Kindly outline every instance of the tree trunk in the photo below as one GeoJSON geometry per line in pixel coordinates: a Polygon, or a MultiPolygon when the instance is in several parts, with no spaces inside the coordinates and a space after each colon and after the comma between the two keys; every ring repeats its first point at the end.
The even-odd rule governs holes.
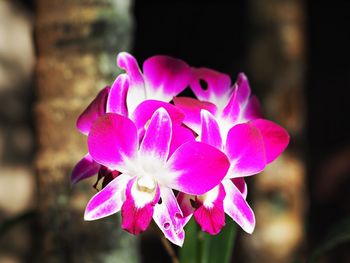
{"type": "Polygon", "coordinates": [[[38,252],[38,262],[138,262],[137,239],[121,230],[118,216],[92,222],[83,222],[84,207],[95,192],[92,187],[92,180],[73,187],[70,186],[70,174],[73,166],[86,152],[86,138],[77,131],[75,124],[77,117],[99,91],[107,84],[111,84],[117,73],[115,60],[117,52],[130,49],[132,31],[131,0],[37,0],[36,36],[38,53],[38,59],[36,71],[38,100],[36,107],[38,142],[38,153],[36,165],[39,185],[39,223],[41,239],[41,247],[38,252]]]}
{"type": "Polygon", "coordinates": [[[285,153],[278,159],[267,167],[265,171],[254,180],[254,190],[251,190],[253,207],[257,218],[257,225],[255,234],[244,239],[248,254],[249,262],[291,262],[294,252],[300,247],[303,237],[305,198],[305,166],[302,155],[303,147],[304,118],[305,114],[303,85],[305,72],[304,13],[303,0],[272,0],[266,1],[250,0],[250,14],[252,29],[254,38],[250,40],[250,67],[252,75],[252,88],[256,89],[268,119],[272,119],[287,129],[291,136],[291,141],[285,153]]]}

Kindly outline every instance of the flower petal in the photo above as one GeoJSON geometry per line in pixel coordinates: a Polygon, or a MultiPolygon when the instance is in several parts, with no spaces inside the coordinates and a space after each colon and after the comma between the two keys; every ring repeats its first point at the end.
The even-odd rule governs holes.
{"type": "Polygon", "coordinates": [[[145,128],[148,124],[148,123],[152,116],[155,111],[161,107],[163,107],[168,113],[174,125],[176,123],[181,124],[184,118],[184,113],[179,109],[173,105],[169,103],[155,100],[146,100],[137,106],[131,117],[137,128],[139,134],[139,138],[142,138],[144,133],[145,128]]]}
{"type": "Polygon", "coordinates": [[[110,90],[110,92],[107,101],[107,105],[106,110],[107,112],[116,113],[127,117],[128,113],[126,105],[126,97],[129,86],[129,79],[127,75],[128,74],[120,74],[116,79],[113,84],[110,90]]]}
{"type": "Polygon", "coordinates": [[[220,183],[225,176],[229,167],[229,162],[225,154],[214,147],[204,143],[196,142],[187,142],[178,148],[170,158],[167,163],[167,167],[171,173],[162,178],[163,184],[173,189],[181,191],[185,193],[196,195],[200,195],[205,193],[220,183]]]}
{"type": "Polygon", "coordinates": [[[190,129],[182,125],[178,125],[173,123],[172,128],[172,136],[169,153],[169,157],[174,153],[177,148],[178,148],[183,144],[190,141],[195,141],[195,136],[194,132],[190,129]]]}
{"type": "Polygon", "coordinates": [[[202,110],[201,113],[201,128],[200,141],[204,143],[206,143],[213,146],[218,149],[222,149],[222,140],[220,132],[220,129],[217,122],[215,118],[211,113],[206,110],[202,110]]]}
{"type": "Polygon", "coordinates": [[[208,101],[215,104],[221,110],[227,103],[231,90],[230,85],[231,87],[231,81],[230,77],[226,74],[207,68],[193,68],[192,70],[193,74],[190,85],[191,89],[199,100],[208,101]]]}
{"type": "Polygon", "coordinates": [[[97,174],[100,168],[100,165],[94,161],[90,155],[91,154],[86,154],[75,166],[73,169],[71,176],[71,184],[75,184],[82,180],[90,177],[97,174]]]}
{"type": "Polygon", "coordinates": [[[102,89],[92,102],[89,105],[79,117],[78,117],[76,125],[80,132],[81,132],[86,135],[88,134],[94,122],[95,121],[101,116],[106,113],[106,103],[107,99],[110,89],[110,87],[104,87],[106,88],[102,89]]]}
{"type": "Polygon", "coordinates": [[[169,115],[164,108],[160,108],[155,111],[150,121],[150,123],[147,129],[144,137],[141,144],[140,149],[141,156],[155,157],[155,158],[164,162],[167,160],[169,152],[170,145],[172,134],[172,123],[169,115]]]}
{"type": "Polygon", "coordinates": [[[263,139],[265,147],[267,163],[269,163],[276,159],[286,148],[289,143],[290,138],[288,132],[283,128],[275,123],[274,122],[262,119],[254,120],[250,122],[259,129],[263,139]]]}
{"type": "Polygon", "coordinates": [[[224,109],[222,115],[222,117],[231,121],[232,123],[237,122],[241,123],[245,121],[244,116],[246,116],[245,111],[248,110],[251,112],[253,111],[252,107],[256,106],[254,98],[253,102],[247,110],[248,103],[249,105],[251,91],[247,77],[242,73],[240,73],[235,84],[234,85],[234,89],[231,95],[230,99],[228,103],[224,109]]]}
{"type": "Polygon", "coordinates": [[[158,187],[154,190],[154,194],[147,191],[143,191],[138,189],[136,176],[133,179],[128,182],[125,193],[126,197],[122,207],[122,228],[127,231],[131,233],[136,235],[146,230],[148,227],[152,218],[154,209],[154,205],[158,202],[159,198],[159,191],[158,187]]]}
{"type": "Polygon", "coordinates": [[[254,231],[255,225],[255,218],[254,213],[239,190],[236,187],[230,180],[224,180],[223,183],[225,189],[226,195],[224,202],[224,211],[245,231],[250,234],[254,231]]]}
{"type": "Polygon", "coordinates": [[[223,201],[225,197],[225,191],[223,186],[220,184],[208,192],[203,196],[197,198],[197,202],[200,203],[199,207],[195,210],[194,215],[195,220],[201,227],[202,231],[207,232],[212,235],[218,234],[225,225],[225,214],[223,206],[223,201]]]}
{"type": "Polygon", "coordinates": [[[127,158],[131,158],[136,155],[138,144],[138,140],[136,132],[136,128],[132,121],[127,118],[117,114],[111,113],[107,113],[95,122],[88,136],[88,146],[90,154],[95,161],[113,170],[117,170],[121,172],[126,172],[125,162],[127,158]]]}
{"type": "Polygon", "coordinates": [[[191,76],[191,69],[184,61],[167,56],[162,55],[158,55],[150,58],[145,61],[143,65],[143,70],[146,86],[146,94],[148,99],[154,99],[163,101],[168,102],[170,101],[188,86],[191,76]]]}
{"type": "Polygon", "coordinates": [[[255,95],[252,95],[249,100],[247,105],[245,108],[244,112],[242,112],[242,116],[244,120],[253,120],[255,119],[262,118],[262,112],[260,103],[258,99],[255,95]]]}
{"type": "Polygon", "coordinates": [[[126,52],[120,52],[117,57],[117,63],[119,67],[125,70],[129,77],[129,88],[127,96],[127,106],[129,113],[132,113],[139,103],[140,103],[146,99],[146,96],[144,80],[136,59],[130,54],[126,52]]]}
{"type": "Polygon", "coordinates": [[[229,172],[228,177],[232,178],[252,175],[260,172],[264,169],[266,165],[266,161],[264,144],[262,136],[260,132],[254,125],[247,123],[243,124],[239,124],[230,129],[227,138],[225,150],[227,155],[231,162],[231,167],[229,172]]]}
{"type": "Polygon", "coordinates": [[[238,177],[236,178],[232,178],[231,180],[236,187],[242,194],[242,196],[246,199],[248,192],[248,188],[246,183],[243,177],[238,177]]]}
{"type": "Polygon", "coordinates": [[[210,102],[200,101],[196,99],[187,97],[175,97],[173,100],[175,105],[184,112],[185,116],[184,121],[184,123],[198,134],[200,134],[201,130],[201,110],[206,110],[215,115],[217,110],[216,106],[210,102]]]}
{"type": "Polygon", "coordinates": [[[85,210],[84,219],[88,221],[103,218],[118,212],[121,209],[123,201],[123,197],[127,183],[130,179],[129,175],[121,174],[113,180],[104,188],[99,192],[92,197],[88,203],[85,210]]]}
{"type": "Polygon", "coordinates": [[[181,192],[179,192],[177,196],[177,201],[181,209],[183,215],[181,219],[182,225],[185,226],[191,218],[195,210],[191,203],[191,200],[194,201],[194,197],[191,195],[186,194],[181,192]]]}
{"type": "Polygon", "coordinates": [[[182,212],[179,206],[172,190],[166,187],[162,187],[160,188],[162,203],[160,204],[155,204],[153,218],[155,222],[164,234],[166,238],[170,240],[173,243],[179,246],[183,245],[185,234],[183,229],[183,225],[181,220],[182,218],[182,212]]]}

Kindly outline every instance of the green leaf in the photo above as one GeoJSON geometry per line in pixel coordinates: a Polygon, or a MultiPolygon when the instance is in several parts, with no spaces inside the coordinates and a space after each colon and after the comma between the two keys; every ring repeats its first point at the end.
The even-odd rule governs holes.
{"type": "Polygon", "coordinates": [[[229,263],[231,260],[236,233],[237,228],[235,222],[234,223],[230,217],[226,217],[226,225],[221,231],[218,235],[213,236],[207,233],[203,233],[203,242],[202,259],[201,263],[209,263],[216,262],[225,263],[229,263]]]}
{"type": "Polygon", "coordinates": [[[221,231],[218,235],[213,236],[209,234],[202,232],[197,224],[193,218],[188,223],[185,230],[186,234],[185,242],[183,247],[180,251],[180,263],[211,263],[216,262],[225,263],[229,263],[231,259],[232,255],[234,242],[236,234],[236,224],[231,220],[233,219],[226,217],[226,225],[221,231]]]}
{"type": "Polygon", "coordinates": [[[337,246],[343,243],[349,242],[350,240],[350,217],[347,217],[332,227],[321,243],[318,245],[311,255],[311,256],[308,262],[310,263],[314,263],[318,262],[318,259],[325,254],[330,251],[337,246]]]}
{"type": "Polygon", "coordinates": [[[179,252],[180,260],[181,263],[198,263],[200,262],[199,251],[199,240],[200,228],[192,217],[190,221],[186,224],[185,231],[186,235],[184,244],[182,248],[181,248],[179,252]]]}

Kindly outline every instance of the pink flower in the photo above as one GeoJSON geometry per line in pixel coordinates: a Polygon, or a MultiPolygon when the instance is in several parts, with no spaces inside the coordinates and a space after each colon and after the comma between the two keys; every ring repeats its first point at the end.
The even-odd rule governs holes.
{"type": "MultiPolygon", "coordinates": [[[[126,52],[123,52],[118,54],[117,61],[118,65],[127,71],[127,74],[120,74],[111,87],[107,87],[102,90],[78,118],[77,123],[77,127],[83,134],[87,135],[96,119],[106,113],[116,113],[131,118],[135,123],[141,138],[144,131],[144,126],[150,118],[155,110],[161,107],[166,108],[173,120],[177,125],[172,126],[178,131],[174,134],[178,136],[179,140],[174,139],[171,147],[171,151],[175,150],[178,145],[182,142],[194,139],[192,133],[187,129],[181,126],[182,121],[184,117],[182,112],[167,102],[171,101],[174,96],[178,95],[189,83],[191,75],[191,71],[188,65],[181,60],[162,55],[154,56],[145,61],[143,66],[144,70],[144,74],[142,74],[135,58],[126,52]]],[[[88,152],[77,164],[72,171],[71,180],[73,184],[90,177],[96,174],[100,170],[100,165],[93,161],[88,152]]]]}
{"type": "Polygon", "coordinates": [[[169,154],[173,129],[171,119],[165,108],[159,108],[152,116],[141,143],[137,133],[137,128],[131,120],[118,114],[108,113],[98,119],[94,124],[88,135],[88,148],[93,159],[100,164],[122,173],[91,199],[86,208],[85,215],[85,220],[95,220],[115,213],[121,210],[122,214],[122,227],[134,235],[146,230],[152,218],[171,242],[181,246],[184,240],[184,233],[181,222],[182,214],[172,189],[193,195],[200,195],[215,187],[224,177],[229,167],[229,161],[223,153],[210,145],[193,141],[187,142],[178,147],[172,155],[169,154]]]}
{"type": "Polygon", "coordinates": [[[225,76],[203,68],[199,73],[208,73],[209,75],[200,75],[200,78],[206,77],[209,81],[208,87],[204,90],[195,85],[193,87],[195,94],[201,98],[214,100],[216,105],[203,101],[198,101],[188,98],[176,98],[174,103],[186,113],[184,122],[198,132],[200,141],[211,145],[226,153],[230,161],[230,169],[221,184],[201,196],[191,196],[180,193],[177,198],[184,214],[184,225],[193,214],[195,218],[204,231],[217,235],[225,224],[225,212],[248,233],[252,233],[255,226],[255,218],[252,210],[246,201],[247,188],[243,178],[260,172],[285,149],[289,141],[288,133],[281,127],[269,121],[255,118],[259,116],[257,100],[250,96],[250,89],[246,78],[242,73],[232,90],[222,88],[223,84],[231,85],[225,76]],[[191,198],[195,203],[195,207],[192,206],[191,198]],[[224,101],[219,103],[220,97],[224,101]]]}

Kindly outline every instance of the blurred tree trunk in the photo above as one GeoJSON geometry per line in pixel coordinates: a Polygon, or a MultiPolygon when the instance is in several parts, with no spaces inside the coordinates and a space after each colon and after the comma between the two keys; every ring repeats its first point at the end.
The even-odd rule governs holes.
{"type": "Polygon", "coordinates": [[[39,192],[39,221],[41,246],[37,253],[39,257],[36,262],[138,262],[138,239],[121,230],[118,216],[94,222],[84,222],[83,217],[84,207],[95,192],[91,187],[92,180],[71,188],[70,183],[70,175],[73,165],[86,153],[86,137],[80,134],[75,127],[76,118],[88,104],[101,88],[111,83],[117,74],[115,61],[117,52],[130,49],[132,30],[131,0],[37,0],[37,7],[36,35],[38,58],[36,71],[38,99],[36,109],[38,140],[38,155],[36,165],[38,174],[39,192]]]}
{"type": "Polygon", "coordinates": [[[266,169],[264,173],[254,179],[254,189],[252,193],[252,201],[257,219],[257,225],[255,233],[244,240],[247,249],[248,259],[243,262],[291,262],[293,255],[300,246],[303,240],[304,212],[306,202],[305,197],[305,165],[303,161],[303,141],[305,109],[304,104],[305,96],[303,91],[305,68],[304,16],[305,12],[303,0],[250,0],[249,11],[251,30],[253,37],[250,41],[249,58],[250,68],[253,77],[252,86],[256,88],[263,105],[267,118],[275,121],[287,129],[291,136],[291,142],[286,152],[266,169]]]}

